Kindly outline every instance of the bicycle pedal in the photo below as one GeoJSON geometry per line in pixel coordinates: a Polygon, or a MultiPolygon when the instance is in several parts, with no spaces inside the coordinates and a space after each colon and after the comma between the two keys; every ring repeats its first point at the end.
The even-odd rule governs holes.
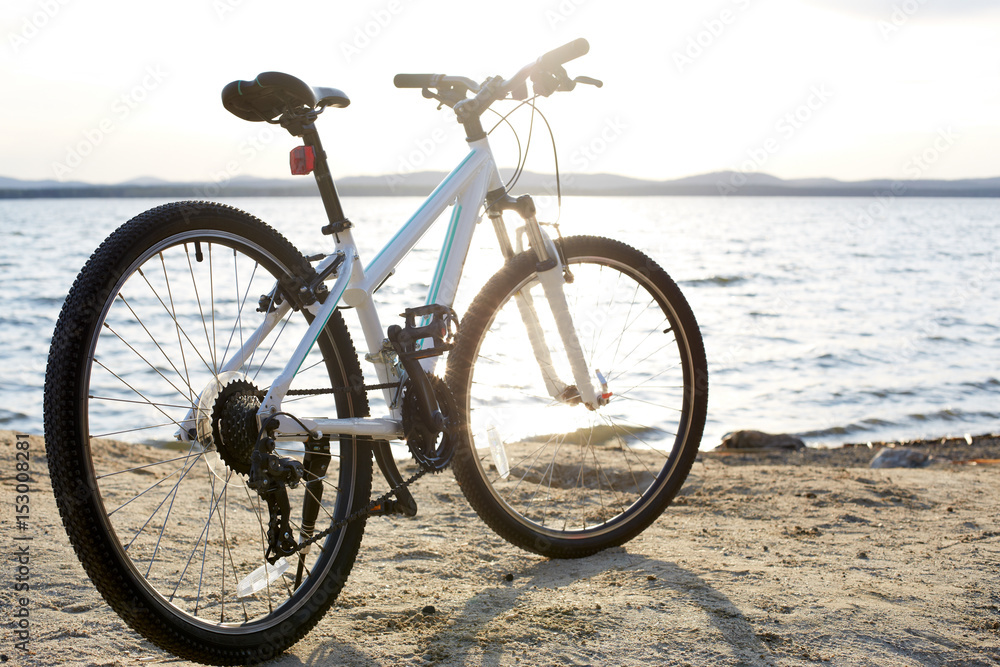
{"type": "Polygon", "coordinates": [[[370,509],[369,516],[384,516],[397,515],[409,517],[416,516],[417,512],[416,502],[409,504],[396,500],[389,499],[370,509]]]}
{"type": "Polygon", "coordinates": [[[454,337],[458,327],[458,318],[454,310],[447,306],[435,304],[412,308],[408,308],[399,315],[405,319],[405,327],[394,325],[388,330],[390,340],[397,349],[397,354],[413,359],[421,359],[440,355],[452,348],[454,337]],[[425,347],[419,342],[427,339],[433,340],[433,347],[425,347]],[[416,318],[422,318],[425,323],[420,326],[416,325],[416,318]]]}

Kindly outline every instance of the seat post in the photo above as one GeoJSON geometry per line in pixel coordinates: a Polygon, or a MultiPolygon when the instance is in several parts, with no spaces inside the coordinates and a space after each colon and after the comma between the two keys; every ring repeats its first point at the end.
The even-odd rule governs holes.
{"type": "Polygon", "coordinates": [[[327,157],[314,124],[310,124],[304,128],[303,138],[305,145],[313,148],[315,156],[314,174],[326,212],[329,224],[322,228],[322,233],[327,235],[336,234],[351,227],[350,221],[345,217],[338,192],[328,164],[327,157]]]}

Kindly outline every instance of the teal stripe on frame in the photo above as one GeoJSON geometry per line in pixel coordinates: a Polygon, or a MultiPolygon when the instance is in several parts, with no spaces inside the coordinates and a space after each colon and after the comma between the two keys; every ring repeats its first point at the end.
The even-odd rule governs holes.
{"type": "Polygon", "coordinates": [[[431,288],[428,294],[427,304],[433,304],[436,300],[443,280],[445,268],[448,260],[457,231],[458,223],[462,208],[461,204],[456,204],[448,228],[434,276],[431,288]]]}
{"type": "MultiPolygon", "coordinates": [[[[460,204],[456,204],[447,230],[445,239],[426,302],[427,305],[435,303],[440,290],[443,279],[445,267],[452,248],[454,239],[457,232],[458,224],[462,208],[460,204]]],[[[424,316],[421,321],[420,326],[426,326],[430,321],[430,316],[424,316]]],[[[423,349],[423,339],[417,345],[417,349],[423,349]]]]}
{"type": "Polygon", "coordinates": [[[462,161],[435,189],[421,205],[419,208],[396,233],[390,241],[383,247],[372,261],[366,266],[365,271],[367,273],[388,249],[394,244],[404,231],[413,221],[419,217],[424,210],[441,190],[448,184],[457,173],[461,171],[468,162],[478,152],[472,149],[462,161]]]}

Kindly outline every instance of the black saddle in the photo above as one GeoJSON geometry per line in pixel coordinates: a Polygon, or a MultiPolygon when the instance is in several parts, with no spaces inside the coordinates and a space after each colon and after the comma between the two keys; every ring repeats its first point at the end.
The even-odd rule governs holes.
{"type": "Polygon", "coordinates": [[[263,72],[251,81],[238,80],[227,84],[222,91],[222,100],[224,107],[239,118],[249,121],[270,121],[290,110],[305,108],[313,109],[329,107],[344,108],[350,104],[348,97],[339,89],[324,87],[311,87],[295,76],[279,72],[263,72]]]}

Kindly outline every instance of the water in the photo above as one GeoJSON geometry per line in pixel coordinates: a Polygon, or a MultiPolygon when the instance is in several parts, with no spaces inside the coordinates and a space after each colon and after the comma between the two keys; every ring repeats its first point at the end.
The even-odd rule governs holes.
{"type": "MultiPolygon", "coordinates": [[[[651,254],[680,284],[701,324],[707,348],[711,379],[709,417],[703,447],[713,447],[727,431],[748,428],[796,434],[816,445],[1000,431],[1000,234],[995,199],[899,199],[887,202],[850,198],[578,198],[565,201],[561,219],[563,234],[590,233],[620,238],[651,254]]],[[[0,200],[0,322],[2,378],[0,385],[0,428],[41,433],[43,377],[49,339],[64,296],[91,251],[120,223],[160,201],[132,199],[0,200]]],[[[268,220],[307,254],[332,247],[318,232],[324,217],[318,200],[298,198],[244,198],[228,202],[268,220]]],[[[364,257],[370,257],[420,202],[411,198],[349,198],[344,201],[364,257]]],[[[406,306],[422,304],[443,230],[438,229],[408,257],[404,266],[379,293],[385,324],[406,306]]],[[[486,279],[501,266],[492,231],[484,224],[476,237],[456,306],[460,314],[486,279]]]]}

